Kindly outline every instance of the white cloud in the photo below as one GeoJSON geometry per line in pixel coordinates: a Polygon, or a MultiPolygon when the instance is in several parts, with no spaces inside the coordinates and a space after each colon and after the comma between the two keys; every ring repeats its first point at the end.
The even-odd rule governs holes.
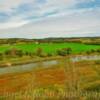
{"type": "Polygon", "coordinates": [[[80,34],[95,33],[100,32],[100,8],[90,8],[78,9],[74,9],[74,6],[79,3],[94,1],[95,0],[48,0],[44,3],[42,4],[38,2],[37,4],[36,0],[3,0],[0,4],[0,11],[5,12],[8,14],[15,12],[18,6],[24,3],[27,3],[33,6],[32,10],[29,11],[23,14],[23,12],[22,12],[15,16],[16,15],[12,15],[7,22],[3,23],[0,23],[0,34],[5,34],[3,33],[11,34],[16,37],[16,36],[23,37],[29,37],[29,38],[33,36],[33,38],[36,37],[41,37],[64,36],[69,36],[69,32],[70,34],[71,35],[76,34],[80,34]],[[35,19],[27,19],[27,17],[33,17],[36,16],[39,18],[35,19]],[[57,13],[49,15],[44,15],[50,13],[57,11],[57,13]],[[23,35],[24,34],[26,35],[23,35]]]}
{"type": "Polygon", "coordinates": [[[22,21],[22,20],[18,22],[9,22],[0,24],[0,29],[6,29],[13,28],[17,28],[22,26],[28,23],[28,21],[22,21]]]}
{"type": "MultiPolygon", "coordinates": [[[[15,35],[12,33],[16,33],[15,37],[17,36],[29,38],[34,38],[51,37],[56,36],[58,37],[63,36],[61,37],[68,36],[74,36],[78,34],[80,36],[85,35],[89,33],[98,33],[100,32],[100,22],[99,18],[100,14],[100,10],[89,9],[89,10],[84,9],[84,10],[80,11],[82,10],[76,11],[72,11],[72,13],[68,14],[64,14],[64,16],[49,17],[41,20],[41,21],[34,22],[28,23],[25,25],[21,27],[14,29],[12,29],[2,30],[0,33],[4,33],[6,32],[10,34],[15,35]]],[[[90,34],[91,37],[92,34],[90,34]]]]}

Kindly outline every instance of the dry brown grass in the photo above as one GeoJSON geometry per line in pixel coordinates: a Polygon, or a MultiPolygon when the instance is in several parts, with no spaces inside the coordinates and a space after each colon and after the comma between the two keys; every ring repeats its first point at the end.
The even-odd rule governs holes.
{"type": "Polygon", "coordinates": [[[10,93],[17,92],[21,90],[22,92],[22,90],[26,90],[30,88],[31,90],[31,88],[35,88],[39,86],[52,85],[56,84],[61,85],[65,83],[65,79],[66,79],[64,71],[64,69],[60,68],[47,68],[49,69],[45,68],[47,69],[43,69],[39,70],[41,69],[32,72],[17,74],[12,74],[0,76],[0,94],[2,94],[4,92],[8,92],[10,93]]]}
{"type": "Polygon", "coordinates": [[[18,74],[14,75],[16,74],[12,75],[5,75],[1,77],[0,78],[0,94],[2,94],[4,92],[14,92],[18,91],[22,89],[24,90],[30,83],[29,82],[31,78],[32,80],[32,77],[30,73],[24,73],[22,74],[18,74]]]}
{"type": "MultiPolygon", "coordinates": [[[[97,85],[100,84],[100,77],[98,73],[99,70],[95,69],[95,65],[97,69],[98,67],[99,69],[100,65],[96,65],[92,62],[83,62],[79,63],[74,63],[74,73],[72,70],[73,67],[66,70],[65,71],[65,67],[62,67],[59,65],[57,66],[46,68],[40,68],[33,70],[35,71],[30,72],[13,74],[9,74],[0,76],[0,95],[4,95],[3,94],[8,92],[11,93],[15,93],[21,91],[27,91],[27,93],[29,93],[31,89],[31,95],[34,91],[38,91],[40,93],[44,91],[45,90],[49,92],[50,91],[54,92],[59,90],[60,92],[64,92],[64,90],[66,90],[68,87],[73,89],[74,86],[75,88],[77,84],[79,85],[78,89],[82,91],[86,88],[92,88],[88,85],[91,85],[92,87],[92,82],[94,86],[95,82],[97,85]],[[50,89],[51,87],[55,89],[51,90],[50,89]],[[75,84],[73,83],[76,82],[75,84]],[[61,67],[57,67],[59,66],[61,67]],[[65,89],[63,88],[67,88],[65,89]]],[[[25,100],[25,98],[24,97],[19,100],[25,100]]],[[[81,99],[79,100],[86,100],[81,97],[81,99]]],[[[32,99],[30,99],[31,97],[30,98],[29,96],[29,100],[34,100],[32,99]]],[[[24,95],[26,94],[21,94],[24,95]]],[[[28,98],[26,99],[28,100],[28,98]]],[[[13,100],[12,98],[11,100],[13,100]]]]}

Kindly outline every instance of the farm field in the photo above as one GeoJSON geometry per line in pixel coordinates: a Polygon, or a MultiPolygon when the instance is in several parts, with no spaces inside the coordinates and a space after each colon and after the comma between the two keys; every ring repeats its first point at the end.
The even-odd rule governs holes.
{"type": "Polygon", "coordinates": [[[21,44],[7,45],[1,45],[0,47],[0,51],[1,53],[12,48],[14,48],[22,50],[24,53],[24,51],[31,52],[35,52],[37,48],[42,48],[45,54],[46,53],[50,53],[55,54],[57,50],[64,48],[71,48],[72,50],[72,52],[73,54],[78,53],[83,53],[87,51],[92,50],[100,49],[100,45],[91,45],[79,43],[48,43],[50,44],[46,43],[42,43],[38,44],[33,43],[27,44],[23,43],[25,44],[21,44]]]}

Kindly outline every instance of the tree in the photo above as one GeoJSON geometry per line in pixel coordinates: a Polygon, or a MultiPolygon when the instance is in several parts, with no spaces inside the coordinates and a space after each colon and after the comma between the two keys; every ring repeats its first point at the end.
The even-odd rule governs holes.
{"type": "Polygon", "coordinates": [[[50,53],[48,53],[47,56],[50,57],[53,55],[50,53]]]}
{"type": "Polygon", "coordinates": [[[95,50],[93,49],[91,49],[91,53],[95,53],[95,50]]]}
{"type": "Polygon", "coordinates": [[[16,55],[19,55],[17,56],[22,57],[24,54],[22,50],[17,50],[16,55]]]}
{"type": "Polygon", "coordinates": [[[97,52],[100,53],[100,49],[97,49],[97,52]]]}
{"type": "Polygon", "coordinates": [[[57,50],[57,54],[61,56],[66,56],[66,51],[64,50],[57,50]]]}
{"type": "Polygon", "coordinates": [[[86,51],[86,54],[89,54],[87,55],[91,54],[91,51],[86,51]]]}
{"type": "Polygon", "coordinates": [[[42,56],[43,55],[43,51],[42,48],[37,48],[36,53],[37,56],[42,56]]]}
{"type": "Polygon", "coordinates": [[[60,50],[57,50],[57,54],[63,56],[65,56],[71,54],[72,50],[71,48],[64,48],[60,50]]]}
{"type": "Polygon", "coordinates": [[[0,53],[0,61],[3,60],[3,55],[4,54],[0,53]]]}
{"type": "Polygon", "coordinates": [[[72,50],[71,48],[67,48],[67,53],[68,55],[71,54],[72,50]]]}

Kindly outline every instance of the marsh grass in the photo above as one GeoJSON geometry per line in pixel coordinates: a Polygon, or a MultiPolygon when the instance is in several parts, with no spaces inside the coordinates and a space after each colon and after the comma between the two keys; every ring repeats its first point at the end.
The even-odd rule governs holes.
{"type": "Polygon", "coordinates": [[[75,62],[73,63],[71,62],[67,59],[62,59],[64,60],[59,60],[59,63],[50,67],[43,68],[45,67],[41,66],[40,66],[36,68],[30,72],[10,74],[0,76],[0,100],[99,100],[100,98],[100,73],[100,65],[95,63],[95,61],[81,62],[75,62]]]}

